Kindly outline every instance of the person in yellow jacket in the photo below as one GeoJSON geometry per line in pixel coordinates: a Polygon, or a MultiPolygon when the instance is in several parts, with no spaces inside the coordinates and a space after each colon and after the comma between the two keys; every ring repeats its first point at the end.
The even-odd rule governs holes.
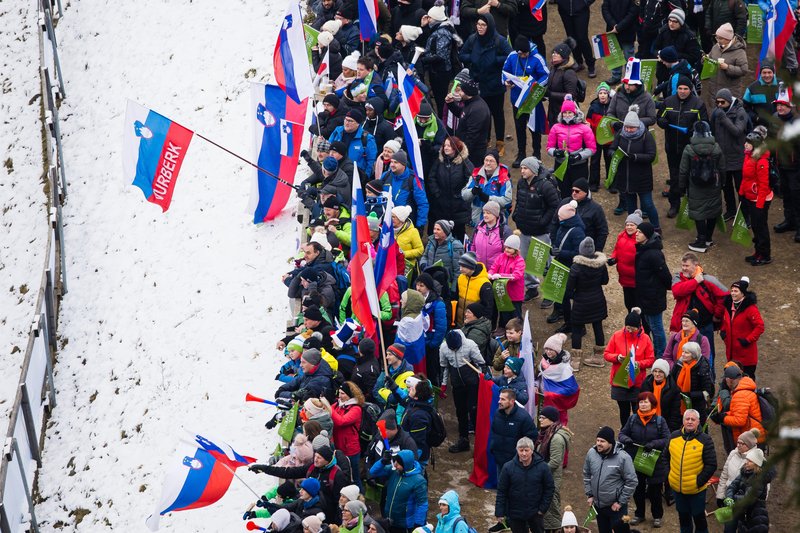
{"type": "Polygon", "coordinates": [[[455,324],[460,328],[464,323],[464,314],[468,306],[479,301],[490,316],[494,303],[492,285],[489,279],[485,265],[477,261],[475,254],[471,252],[465,252],[458,260],[461,273],[457,279],[458,296],[454,318],[455,324]]]}
{"type": "Polygon", "coordinates": [[[705,512],[706,492],[709,480],[713,475],[717,467],[716,454],[712,438],[701,430],[699,411],[687,408],[683,417],[683,427],[673,432],[663,454],[669,466],[668,481],[674,492],[676,508],[678,512],[681,531],[708,531],[705,512]]]}
{"type": "Polygon", "coordinates": [[[395,230],[395,236],[397,244],[402,251],[405,259],[405,275],[410,279],[412,275],[417,269],[418,259],[424,254],[424,247],[418,230],[409,218],[412,212],[412,206],[397,206],[392,209],[391,213],[392,223],[395,230]]]}

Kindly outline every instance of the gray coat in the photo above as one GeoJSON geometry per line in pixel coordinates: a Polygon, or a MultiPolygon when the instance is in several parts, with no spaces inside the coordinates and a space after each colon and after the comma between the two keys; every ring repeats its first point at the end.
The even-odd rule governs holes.
{"type": "Polygon", "coordinates": [[[722,150],[713,137],[699,137],[693,136],[683,152],[679,169],[679,187],[681,191],[685,191],[688,197],[689,217],[693,220],[703,220],[716,219],[722,212],[722,202],[721,195],[722,175],[725,170],[725,157],[722,150]],[[696,156],[709,156],[713,156],[715,169],[720,177],[714,187],[698,187],[691,177],[691,159],[696,156]]]}
{"type": "Polygon", "coordinates": [[[735,97],[733,101],[726,111],[718,108],[711,113],[710,122],[712,132],[718,144],[722,147],[725,158],[725,171],[742,171],[744,160],[744,144],[747,133],[748,117],[741,100],[735,97]]]}
{"type": "Polygon", "coordinates": [[[614,449],[607,455],[601,455],[593,446],[589,451],[585,459],[583,470],[584,489],[586,496],[594,498],[594,506],[599,509],[609,507],[616,502],[622,505],[628,503],[636,488],[638,481],[631,457],[624,450],[622,444],[616,443],[614,449]]]}
{"type": "Polygon", "coordinates": [[[625,92],[624,88],[614,94],[609,104],[608,115],[623,121],[628,112],[631,105],[635,104],[639,106],[638,116],[643,124],[648,128],[655,125],[657,114],[655,105],[651,94],[640,85],[638,89],[633,93],[629,94],[625,92]]]}
{"type": "Polygon", "coordinates": [[[424,270],[428,267],[433,266],[437,261],[441,260],[445,270],[450,274],[451,289],[457,293],[457,281],[460,271],[458,260],[464,252],[464,247],[462,242],[454,238],[451,233],[442,244],[438,244],[434,237],[429,239],[422,256],[419,261],[420,269],[424,270]]]}

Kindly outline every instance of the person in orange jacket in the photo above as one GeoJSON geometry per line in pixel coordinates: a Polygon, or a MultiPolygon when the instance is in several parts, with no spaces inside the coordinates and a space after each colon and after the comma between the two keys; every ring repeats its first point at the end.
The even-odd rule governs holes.
{"type": "MultiPolygon", "coordinates": [[[[723,431],[728,430],[732,432],[732,443],[736,442],[741,434],[754,428],[760,432],[758,442],[763,443],[766,436],[762,423],[762,416],[759,402],[756,392],[756,383],[749,376],[745,375],[737,365],[727,365],[724,372],[724,380],[727,388],[730,392],[730,403],[727,411],[722,407],[709,418],[714,422],[723,426],[723,431]]],[[[726,445],[726,452],[730,452],[726,445]]]]}

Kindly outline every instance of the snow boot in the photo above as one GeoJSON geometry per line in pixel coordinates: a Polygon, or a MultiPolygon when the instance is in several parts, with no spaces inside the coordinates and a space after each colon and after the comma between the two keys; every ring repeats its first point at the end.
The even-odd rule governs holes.
{"type": "Polygon", "coordinates": [[[594,346],[593,350],[591,355],[582,362],[587,366],[598,368],[603,368],[605,365],[605,360],[603,356],[604,350],[604,346],[594,346]]]}
{"type": "Polygon", "coordinates": [[[581,365],[582,353],[582,349],[573,349],[570,353],[571,357],[570,364],[574,373],[579,372],[581,365]]]}
{"type": "Polygon", "coordinates": [[[497,140],[496,143],[496,149],[500,157],[504,157],[505,153],[504,140],[497,140]]]}

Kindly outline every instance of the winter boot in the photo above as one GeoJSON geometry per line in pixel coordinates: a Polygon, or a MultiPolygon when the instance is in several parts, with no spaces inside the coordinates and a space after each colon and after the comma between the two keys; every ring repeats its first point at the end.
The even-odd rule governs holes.
{"type": "Polygon", "coordinates": [[[504,157],[505,153],[504,140],[497,140],[496,143],[496,149],[500,157],[504,157]]]}
{"type": "Polygon", "coordinates": [[[604,350],[604,346],[594,346],[591,356],[583,360],[583,364],[587,366],[598,368],[603,368],[605,365],[605,360],[603,356],[604,350]]]}
{"type": "Polygon", "coordinates": [[[470,450],[470,443],[468,438],[459,438],[456,444],[449,447],[448,451],[451,453],[458,453],[470,450]]]}
{"type": "Polygon", "coordinates": [[[571,357],[570,364],[574,373],[580,370],[582,355],[582,350],[578,349],[573,349],[570,353],[571,357]]]}

